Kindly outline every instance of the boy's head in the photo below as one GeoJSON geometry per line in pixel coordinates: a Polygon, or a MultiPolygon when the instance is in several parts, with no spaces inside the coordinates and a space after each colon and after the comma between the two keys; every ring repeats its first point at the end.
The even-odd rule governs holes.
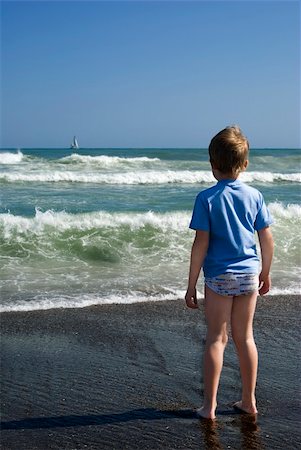
{"type": "Polygon", "coordinates": [[[246,168],[248,159],[249,145],[247,138],[242,133],[238,126],[229,126],[222,130],[217,135],[213,137],[210,143],[209,148],[210,161],[213,169],[217,170],[223,174],[228,174],[234,176],[238,176],[240,172],[246,168]]]}

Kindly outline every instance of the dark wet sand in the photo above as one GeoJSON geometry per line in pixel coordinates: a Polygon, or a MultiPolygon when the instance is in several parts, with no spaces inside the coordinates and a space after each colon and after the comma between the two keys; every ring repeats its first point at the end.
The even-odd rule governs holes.
{"type": "Polygon", "coordinates": [[[1,372],[2,376],[1,392],[2,416],[1,449],[27,450],[36,449],[183,449],[301,449],[300,424],[300,297],[261,297],[258,305],[255,323],[255,332],[260,358],[257,394],[259,413],[257,420],[247,415],[240,415],[231,408],[231,402],[240,399],[240,379],[237,361],[232,342],[227,346],[220,388],[217,422],[198,421],[193,410],[201,405],[202,393],[201,363],[204,345],[205,329],[202,307],[197,311],[186,309],[183,302],[146,303],[129,305],[111,305],[78,309],[67,309],[17,313],[5,313],[1,314],[2,346],[1,372]]]}

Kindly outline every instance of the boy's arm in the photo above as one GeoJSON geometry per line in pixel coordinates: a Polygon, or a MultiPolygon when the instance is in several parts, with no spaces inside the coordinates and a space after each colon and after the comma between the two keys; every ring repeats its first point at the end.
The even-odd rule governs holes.
{"type": "Polygon", "coordinates": [[[261,251],[262,268],[259,277],[259,286],[262,285],[259,290],[259,294],[263,295],[269,292],[271,286],[270,271],[273,255],[274,247],[273,237],[269,226],[258,231],[258,234],[261,251]]]}
{"type": "Polygon", "coordinates": [[[196,230],[195,238],[192,246],[191,255],[189,275],[188,288],[185,297],[186,305],[191,308],[198,308],[197,301],[196,288],[196,284],[205,258],[207,253],[209,241],[209,232],[206,231],[196,230]]]}

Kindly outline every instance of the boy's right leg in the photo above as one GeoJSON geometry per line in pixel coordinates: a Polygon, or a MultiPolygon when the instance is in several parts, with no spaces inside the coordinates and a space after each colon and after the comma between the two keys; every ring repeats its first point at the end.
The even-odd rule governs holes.
{"type": "Polygon", "coordinates": [[[219,295],[206,286],[205,289],[205,312],[207,327],[207,332],[204,359],[204,402],[203,407],[197,410],[198,415],[205,418],[215,419],[215,411],[217,403],[216,399],[220,376],[223,364],[223,356],[228,337],[227,336],[227,327],[230,323],[233,298],[219,295]]]}
{"type": "Polygon", "coordinates": [[[236,347],[239,359],[242,384],[242,399],[234,405],[247,413],[256,414],[257,412],[255,394],[256,381],[257,377],[258,357],[256,345],[253,336],[253,319],[255,311],[258,292],[256,292],[246,295],[234,297],[232,310],[231,321],[232,337],[236,347]]]}

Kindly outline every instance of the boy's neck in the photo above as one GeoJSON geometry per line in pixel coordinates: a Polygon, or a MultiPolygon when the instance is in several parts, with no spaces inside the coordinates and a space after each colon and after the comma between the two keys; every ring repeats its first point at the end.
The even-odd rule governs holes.
{"type": "Polygon", "coordinates": [[[224,173],[220,171],[220,170],[216,168],[214,163],[210,160],[212,172],[217,181],[227,180],[231,180],[233,181],[237,180],[241,172],[245,171],[247,169],[249,162],[250,161],[246,160],[245,161],[243,165],[237,172],[238,173],[229,172],[231,173],[224,173]]]}
{"type": "Polygon", "coordinates": [[[234,181],[238,179],[239,175],[239,173],[236,175],[235,175],[231,173],[226,174],[221,172],[217,169],[212,169],[213,176],[214,176],[217,181],[228,180],[232,180],[234,181]]]}

